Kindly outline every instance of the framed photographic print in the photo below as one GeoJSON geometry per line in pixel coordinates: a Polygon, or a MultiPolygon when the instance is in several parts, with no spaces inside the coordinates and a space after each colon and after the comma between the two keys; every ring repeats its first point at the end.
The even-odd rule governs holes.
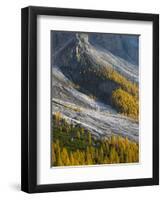
{"type": "Polygon", "coordinates": [[[29,193],[89,189],[154,185],[159,185],[159,16],[155,14],[133,13],[105,11],[39,7],[30,6],[22,9],[22,109],[22,149],[21,164],[22,190],[29,193]]]}

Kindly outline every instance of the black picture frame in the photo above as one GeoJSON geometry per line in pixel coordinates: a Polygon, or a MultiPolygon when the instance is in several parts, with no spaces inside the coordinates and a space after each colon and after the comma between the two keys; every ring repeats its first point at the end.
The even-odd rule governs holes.
{"type": "Polygon", "coordinates": [[[135,13],[121,12],[103,11],[93,10],[71,9],[59,8],[41,7],[29,6],[31,7],[22,8],[21,15],[21,78],[22,76],[21,85],[21,190],[29,193],[63,191],[73,190],[94,189],[106,188],[125,187],[137,186],[158,185],[159,183],[159,14],[153,14],[135,13]],[[47,15],[79,17],[97,18],[130,20],[147,21],[151,21],[153,24],[153,178],[146,178],[122,180],[105,181],[85,182],[69,183],[57,184],[37,185],[37,114],[37,15],[47,15]]]}

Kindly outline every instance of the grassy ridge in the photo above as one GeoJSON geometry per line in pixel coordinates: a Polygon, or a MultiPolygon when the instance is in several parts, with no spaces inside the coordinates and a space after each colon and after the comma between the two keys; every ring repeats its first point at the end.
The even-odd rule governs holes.
{"type": "Polygon", "coordinates": [[[53,124],[53,128],[52,151],[52,165],[55,166],[85,165],[105,164],[118,163],[129,163],[138,162],[139,158],[139,148],[137,143],[130,141],[126,138],[118,136],[113,136],[107,139],[95,139],[89,131],[80,126],[67,123],[65,119],[64,120],[59,112],[54,115],[53,124]]]}

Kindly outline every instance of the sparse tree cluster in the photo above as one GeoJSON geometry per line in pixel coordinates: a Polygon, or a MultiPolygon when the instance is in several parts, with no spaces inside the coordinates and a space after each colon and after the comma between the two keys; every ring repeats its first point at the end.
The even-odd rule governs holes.
{"type": "Polygon", "coordinates": [[[139,106],[138,102],[139,96],[139,89],[137,84],[128,80],[123,76],[119,73],[112,69],[102,67],[102,71],[101,69],[102,74],[105,78],[113,81],[118,84],[116,90],[115,88],[112,92],[112,102],[116,109],[121,113],[130,117],[135,118],[133,119],[138,119],[139,111],[139,106]]]}
{"type": "Polygon", "coordinates": [[[136,97],[138,97],[138,93],[139,89],[137,84],[128,80],[128,79],[113,69],[109,68],[102,67],[101,70],[102,75],[106,78],[115,82],[124,90],[132,95],[136,97]]]}

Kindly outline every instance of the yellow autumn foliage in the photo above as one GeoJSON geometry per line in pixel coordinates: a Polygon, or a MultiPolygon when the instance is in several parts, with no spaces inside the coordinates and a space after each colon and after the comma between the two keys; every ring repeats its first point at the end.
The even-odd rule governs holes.
{"type": "Polygon", "coordinates": [[[68,124],[64,119],[60,119],[59,123],[54,118],[54,128],[51,147],[52,151],[51,152],[51,156],[52,166],[63,166],[86,165],[106,164],[117,163],[131,163],[139,161],[139,144],[135,142],[121,136],[118,136],[113,133],[112,137],[106,138],[94,138],[92,134],[87,130],[81,127],[73,125],[68,124]]]}
{"type": "Polygon", "coordinates": [[[122,90],[124,90],[137,98],[138,97],[139,87],[138,89],[138,84],[133,82],[132,82],[116,71],[114,69],[102,67],[102,70],[101,71],[103,76],[107,79],[114,81],[115,83],[120,84],[118,85],[124,89],[122,90]]]}
{"type": "Polygon", "coordinates": [[[120,88],[119,88],[115,90],[114,90],[112,94],[112,100],[114,105],[120,113],[123,113],[125,115],[138,119],[139,111],[139,107],[138,100],[133,96],[127,92],[120,88]]]}

